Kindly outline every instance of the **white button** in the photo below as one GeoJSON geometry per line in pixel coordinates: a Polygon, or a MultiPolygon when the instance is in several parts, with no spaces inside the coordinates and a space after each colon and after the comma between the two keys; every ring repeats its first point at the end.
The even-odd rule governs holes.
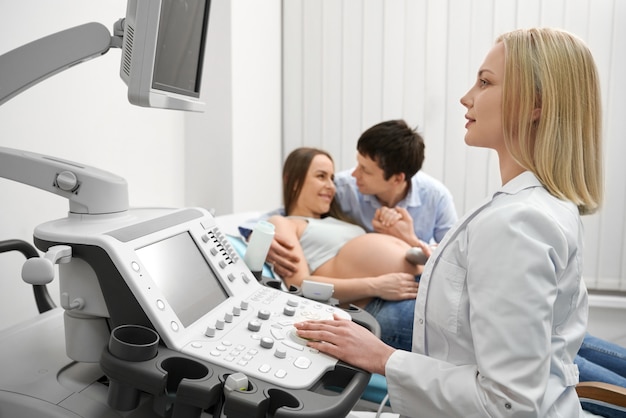
{"type": "Polygon", "coordinates": [[[299,357],[294,361],[294,365],[298,368],[303,369],[307,369],[312,363],[312,362],[309,358],[305,357],[299,357]]]}
{"type": "Polygon", "coordinates": [[[131,263],[131,267],[135,272],[139,272],[140,271],[140,267],[138,263],[134,261],[132,262],[131,263]]]}
{"type": "Polygon", "coordinates": [[[164,310],[165,308],[165,304],[162,300],[158,299],[156,302],[157,308],[160,310],[164,310]]]}
{"type": "Polygon", "coordinates": [[[177,323],[173,321],[171,323],[171,329],[176,332],[178,332],[179,328],[179,327],[178,323],[177,323]]]}
{"type": "Polygon", "coordinates": [[[264,364],[259,367],[259,371],[262,373],[267,373],[271,370],[271,366],[268,364],[264,364]]]}
{"type": "Polygon", "coordinates": [[[280,369],[275,373],[275,377],[280,378],[284,378],[287,374],[286,370],[280,369]]]}

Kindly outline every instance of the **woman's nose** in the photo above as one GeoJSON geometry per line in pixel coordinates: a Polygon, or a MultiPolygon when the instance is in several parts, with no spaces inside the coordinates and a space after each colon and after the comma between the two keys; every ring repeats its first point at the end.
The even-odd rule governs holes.
{"type": "Polygon", "coordinates": [[[468,91],[465,95],[461,97],[460,102],[464,107],[469,108],[471,105],[471,101],[469,95],[470,97],[470,92],[468,91]]]}

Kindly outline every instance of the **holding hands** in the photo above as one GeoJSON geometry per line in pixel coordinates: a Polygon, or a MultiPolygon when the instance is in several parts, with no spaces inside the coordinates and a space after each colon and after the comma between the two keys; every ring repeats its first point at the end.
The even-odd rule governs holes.
{"type": "Polygon", "coordinates": [[[384,206],[377,209],[372,222],[373,227],[376,232],[394,236],[406,242],[413,247],[419,247],[427,258],[431,255],[432,251],[430,246],[419,239],[415,234],[413,220],[410,214],[405,208],[399,207],[390,208],[384,206]]]}

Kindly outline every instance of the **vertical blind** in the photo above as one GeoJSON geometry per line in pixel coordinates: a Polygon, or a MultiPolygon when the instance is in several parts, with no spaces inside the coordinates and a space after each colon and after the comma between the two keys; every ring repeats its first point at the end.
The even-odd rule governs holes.
{"type": "Polygon", "coordinates": [[[458,101],[474,82],[477,70],[498,34],[512,29],[539,26],[558,27],[576,34],[588,44],[595,57],[602,83],[606,199],[598,214],[584,217],[585,233],[585,279],[590,290],[626,291],[626,162],[626,102],[626,2],[618,0],[283,0],[283,150],[284,156],[299,145],[316,146],[332,152],[338,170],[350,168],[355,164],[356,142],[361,132],[370,126],[383,120],[403,118],[424,136],[426,144],[426,159],[423,170],[443,182],[452,191],[459,216],[470,210],[500,185],[496,156],[493,151],[466,147],[464,143],[465,108],[458,101]]]}

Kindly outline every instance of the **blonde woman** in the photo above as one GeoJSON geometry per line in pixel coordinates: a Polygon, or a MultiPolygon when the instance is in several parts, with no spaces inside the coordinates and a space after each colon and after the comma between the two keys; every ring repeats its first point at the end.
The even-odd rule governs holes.
{"type": "Polygon", "coordinates": [[[499,37],[478,71],[475,83],[460,101],[467,108],[465,141],[468,145],[493,149],[498,155],[502,186],[495,194],[451,229],[425,265],[416,302],[412,352],[397,350],[382,343],[361,328],[343,320],[314,321],[296,324],[300,336],[314,340],[309,346],[372,372],[386,374],[392,408],[401,415],[428,417],[580,417],[583,413],[574,387],[579,378],[573,361],[585,334],[587,313],[587,292],[582,280],[583,236],[580,215],[596,212],[602,200],[602,188],[600,87],[594,60],[584,43],[565,31],[549,29],[512,30],[499,37]]]}

